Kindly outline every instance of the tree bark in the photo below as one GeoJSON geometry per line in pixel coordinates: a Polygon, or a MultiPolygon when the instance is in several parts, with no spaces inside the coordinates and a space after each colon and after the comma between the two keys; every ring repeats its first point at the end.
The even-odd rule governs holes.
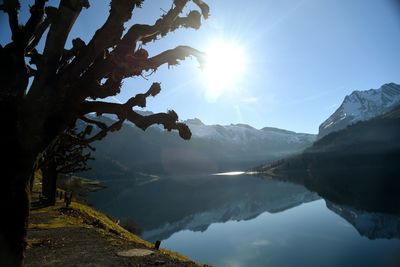
{"type": "Polygon", "coordinates": [[[27,124],[33,124],[42,125],[43,121],[33,115],[33,113],[23,105],[17,97],[4,96],[0,94],[0,124],[5,129],[1,131],[0,144],[3,156],[0,162],[0,210],[1,214],[0,225],[0,266],[4,267],[13,266],[22,266],[26,242],[26,238],[30,208],[31,178],[33,174],[34,164],[37,156],[44,148],[46,143],[41,135],[39,135],[37,129],[31,130],[27,130],[27,124]]]}
{"type": "Polygon", "coordinates": [[[0,225],[0,266],[21,266],[23,261],[23,253],[26,246],[26,237],[30,204],[30,178],[32,171],[35,156],[28,151],[19,150],[10,144],[3,147],[7,153],[5,159],[2,160],[1,177],[1,182],[0,203],[1,216],[0,225]]]}
{"type": "Polygon", "coordinates": [[[57,177],[56,164],[52,162],[49,162],[42,170],[42,193],[45,198],[45,203],[49,205],[55,205],[56,199],[56,179],[57,177]]]}

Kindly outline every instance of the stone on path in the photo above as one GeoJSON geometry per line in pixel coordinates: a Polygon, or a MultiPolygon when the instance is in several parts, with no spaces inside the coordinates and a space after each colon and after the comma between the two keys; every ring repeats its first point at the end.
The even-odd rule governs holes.
{"type": "Polygon", "coordinates": [[[150,255],[154,253],[153,251],[146,249],[131,249],[127,250],[118,252],[117,253],[118,256],[127,257],[142,257],[150,255]]]}

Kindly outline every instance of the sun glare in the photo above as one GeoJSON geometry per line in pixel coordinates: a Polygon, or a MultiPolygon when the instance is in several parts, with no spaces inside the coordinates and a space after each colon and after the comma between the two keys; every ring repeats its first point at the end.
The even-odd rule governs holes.
{"type": "Polygon", "coordinates": [[[219,40],[221,41],[216,41],[209,46],[206,52],[207,56],[203,74],[206,87],[206,97],[210,100],[216,101],[224,92],[227,92],[235,88],[242,77],[245,69],[245,57],[243,49],[237,43],[219,40]]]}

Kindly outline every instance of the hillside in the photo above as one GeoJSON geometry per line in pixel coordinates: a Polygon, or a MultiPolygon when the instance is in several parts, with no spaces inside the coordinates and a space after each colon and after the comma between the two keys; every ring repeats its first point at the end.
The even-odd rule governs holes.
{"type": "Polygon", "coordinates": [[[399,169],[398,163],[400,159],[400,106],[388,113],[370,120],[354,124],[341,131],[334,132],[317,141],[300,155],[289,158],[273,165],[269,164],[258,168],[259,171],[272,172],[282,178],[301,183],[310,189],[317,192],[322,196],[338,204],[347,204],[368,210],[400,213],[398,204],[400,200],[399,195],[400,190],[399,169]]]}

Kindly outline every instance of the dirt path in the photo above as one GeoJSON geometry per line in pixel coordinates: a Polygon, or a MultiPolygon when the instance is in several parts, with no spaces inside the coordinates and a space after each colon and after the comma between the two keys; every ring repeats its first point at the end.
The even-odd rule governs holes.
{"type": "Polygon", "coordinates": [[[79,203],[73,202],[70,208],[63,207],[63,203],[59,202],[55,207],[50,207],[39,209],[32,211],[28,235],[28,245],[24,266],[163,266],[186,266],[190,267],[199,265],[178,254],[164,250],[157,250],[153,248],[153,245],[138,238],[121,227],[110,218],[103,214],[89,207],[79,203]],[[150,254],[145,256],[126,256],[132,254],[150,254]]]}

